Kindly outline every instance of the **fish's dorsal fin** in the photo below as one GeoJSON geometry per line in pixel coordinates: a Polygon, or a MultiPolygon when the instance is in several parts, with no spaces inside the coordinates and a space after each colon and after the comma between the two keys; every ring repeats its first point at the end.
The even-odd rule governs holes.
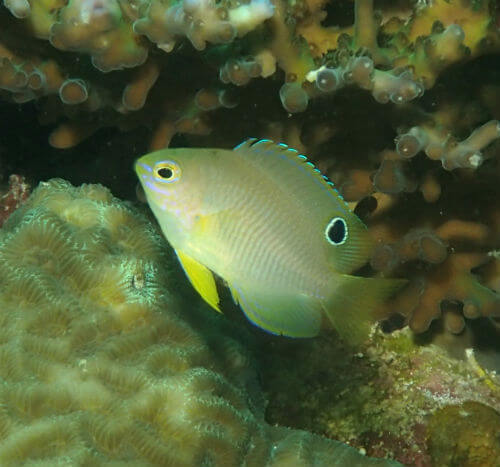
{"type": "Polygon", "coordinates": [[[273,195],[273,199],[280,195],[284,199],[293,198],[297,207],[290,215],[296,215],[298,223],[302,219],[307,218],[307,233],[302,229],[303,238],[307,235],[307,241],[316,243],[322,250],[322,257],[326,258],[335,272],[350,273],[366,263],[371,254],[373,244],[364,223],[354,214],[330,181],[302,154],[282,143],[277,144],[269,140],[259,140],[252,138],[235,147],[234,151],[242,156],[261,177],[270,179],[267,189],[273,195]],[[345,222],[346,240],[337,243],[329,241],[328,226],[337,218],[345,222]],[[307,216],[301,216],[301,212],[307,212],[307,216]],[[309,230],[312,225],[317,229],[309,230]],[[279,194],[277,187],[281,189],[279,194]]]}
{"type": "Polygon", "coordinates": [[[219,305],[219,297],[213,273],[207,268],[191,257],[179,250],[175,250],[181,264],[188,278],[195,289],[208,304],[217,311],[221,312],[219,305]]]}
{"type": "Polygon", "coordinates": [[[276,143],[272,140],[266,139],[249,138],[238,145],[232,150],[244,154],[251,154],[265,163],[272,164],[273,158],[279,161],[287,161],[289,166],[294,167],[302,172],[302,175],[309,175],[320,186],[336,198],[342,205],[345,209],[349,210],[348,206],[341,195],[335,187],[334,183],[316,167],[305,155],[283,143],[276,143]]]}

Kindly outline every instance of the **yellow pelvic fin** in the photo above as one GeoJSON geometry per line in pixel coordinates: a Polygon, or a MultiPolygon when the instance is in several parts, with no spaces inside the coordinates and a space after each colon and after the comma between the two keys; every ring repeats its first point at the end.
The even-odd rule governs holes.
{"type": "Polygon", "coordinates": [[[332,296],[323,305],[324,311],[341,337],[348,343],[355,345],[362,343],[368,336],[372,324],[378,320],[383,319],[388,313],[380,313],[380,305],[408,282],[402,279],[390,279],[368,278],[340,274],[335,276],[332,286],[332,296]]]}
{"type": "Polygon", "coordinates": [[[184,253],[176,249],[176,253],[183,268],[191,283],[195,289],[210,306],[219,312],[221,312],[219,305],[219,298],[213,273],[203,265],[184,253]]]}

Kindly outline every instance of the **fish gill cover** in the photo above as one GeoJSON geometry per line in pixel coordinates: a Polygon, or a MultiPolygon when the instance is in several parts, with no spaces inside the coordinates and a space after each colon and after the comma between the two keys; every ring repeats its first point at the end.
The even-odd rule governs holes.
{"type": "MultiPolygon", "coordinates": [[[[288,343],[257,335],[267,359],[262,377],[269,404],[267,420],[303,428],[340,439],[376,455],[394,457],[408,465],[499,465],[498,417],[465,401],[472,400],[498,412],[498,378],[489,369],[498,369],[498,328],[500,281],[499,129],[500,111],[500,19],[497,2],[490,0],[377,1],[319,0],[181,1],[153,0],[4,0],[0,8],[0,169],[5,183],[0,196],[1,223],[27,198],[28,184],[59,176],[77,183],[102,182],[122,197],[132,198],[136,181],[131,169],[133,159],[151,150],[171,146],[232,148],[250,135],[283,142],[305,154],[326,174],[366,222],[376,245],[370,261],[371,275],[408,278],[410,285],[385,306],[395,316],[383,328],[407,327],[375,339],[362,351],[337,350],[331,339],[288,343]],[[464,437],[442,437],[448,426],[463,426],[464,437]],[[466,427],[472,420],[486,429],[481,439],[466,427]],[[464,361],[450,360],[443,348],[464,361]],[[415,348],[408,329],[417,334],[415,348]],[[397,418],[397,407],[409,417],[397,418]]],[[[15,399],[6,399],[4,407],[15,412],[15,399]]],[[[57,410],[48,397],[43,410],[57,410]]],[[[25,419],[17,419],[10,429],[20,429],[25,419]]],[[[3,444],[9,432],[2,430],[3,444]]]]}

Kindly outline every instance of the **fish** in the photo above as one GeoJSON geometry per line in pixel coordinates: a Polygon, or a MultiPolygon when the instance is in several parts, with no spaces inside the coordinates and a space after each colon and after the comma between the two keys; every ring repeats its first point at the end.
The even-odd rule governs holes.
{"type": "Polygon", "coordinates": [[[380,319],[379,306],[405,284],[406,280],[362,277],[351,274],[369,260],[374,245],[365,225],[348,206],[334,186],[304,155],[284,144],[265,139],[249,138],[233,149],[191,148],[167,148],[147,154],[137,159],[134,166],[148,203],[164,235],[173,248],[192,286],[211,307],[221,313],[217,277],[229,288],[234,301],[252,323],[272,334],[301,338],[313,337],[319,334],[327,317],[342,339],[356,344],[365,340],[374,322],[380,319]]]}

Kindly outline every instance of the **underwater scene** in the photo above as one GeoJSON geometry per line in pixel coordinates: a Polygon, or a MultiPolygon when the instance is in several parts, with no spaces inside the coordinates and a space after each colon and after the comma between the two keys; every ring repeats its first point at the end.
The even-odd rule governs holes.
{"type": "Polygon", "coordinates": [[[243,467],[500,467],[500,3],[495,0],[2,0],[0,8],[0,467],[32,466],[243,467]]]}

